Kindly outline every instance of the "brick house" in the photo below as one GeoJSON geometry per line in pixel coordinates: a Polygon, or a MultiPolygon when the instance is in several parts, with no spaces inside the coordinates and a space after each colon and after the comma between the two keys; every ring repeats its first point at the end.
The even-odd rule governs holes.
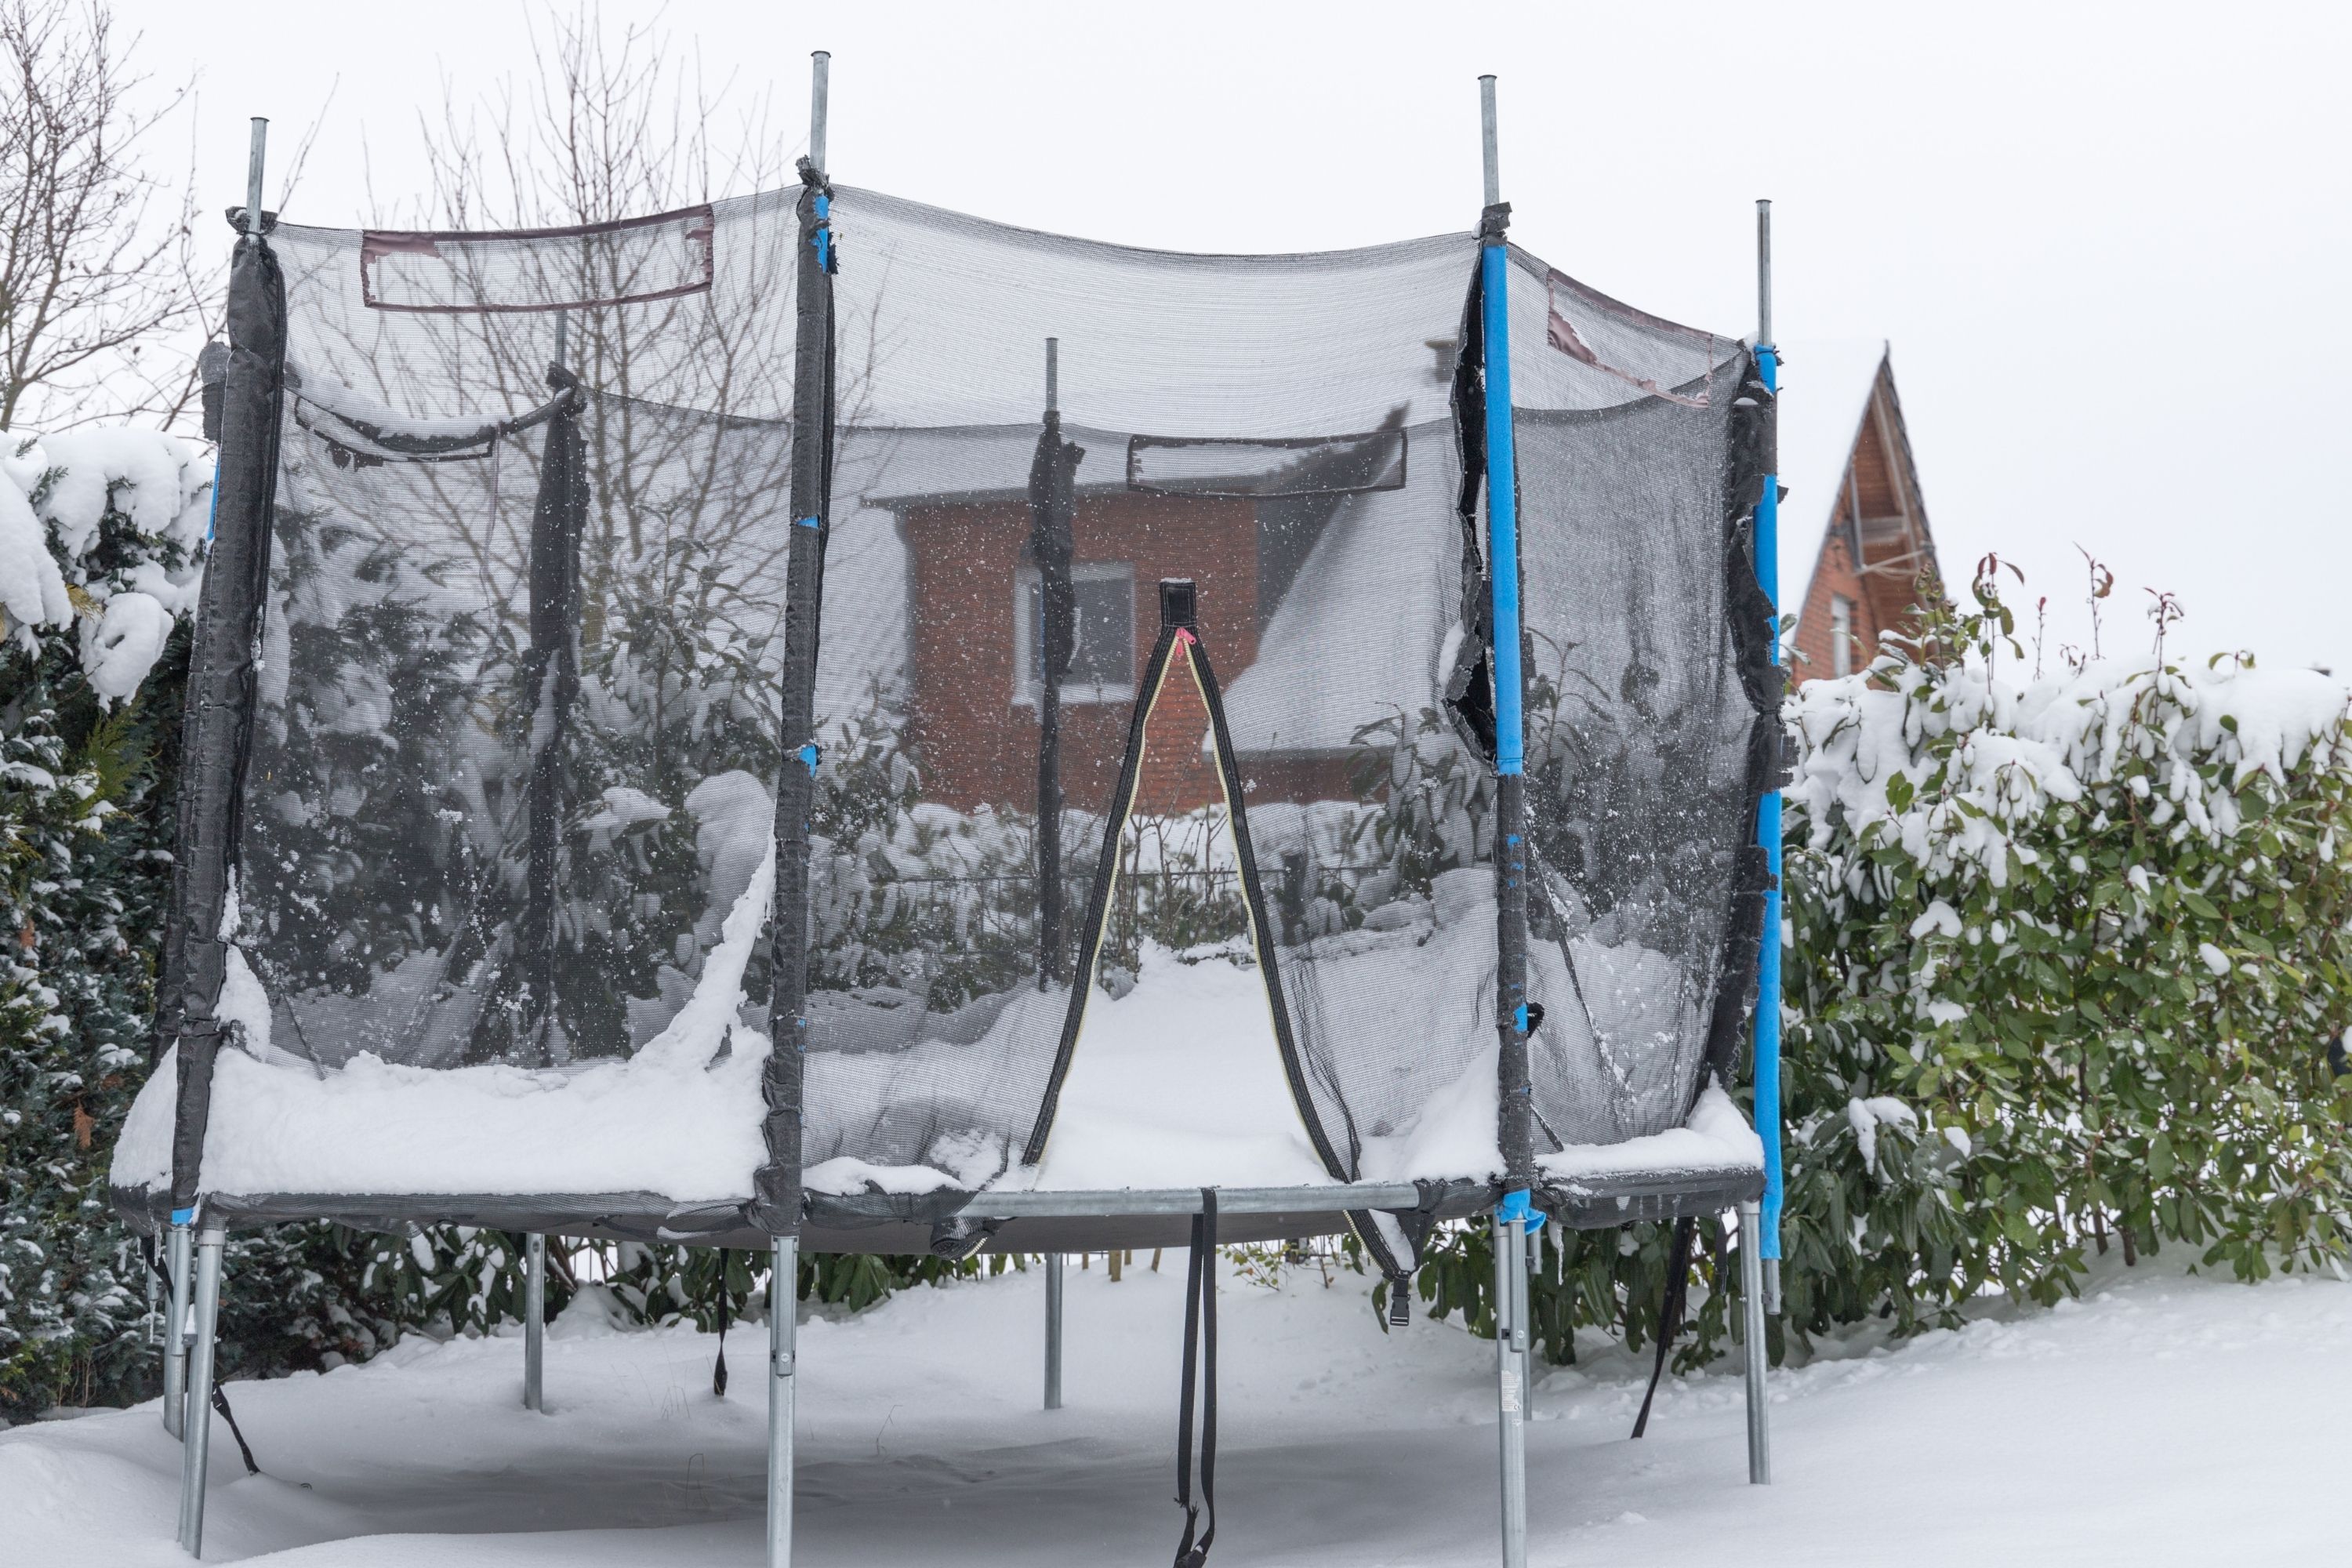
{"type": "MultiPolygon", "coordinates": [[[[963,806],[1033,797],[1038,768],[1038,574],[1021,562],[1032,519],[1025,497],[901,504],[915,595],[928,611],[914,626],[909,741],[927,763],[937,796],[963,806]]],[[[1162,577],[1189,577],[1199,585],[1202,635],[1223,677],[1255,659],[1259,629],[1257,526],[1251,503],[1244,500],[1080,491],[1074,524],[1076,650],[1061,694],[1062,780],[1066,800],[1091,808],[1109,799],[1122,759],[1137,686],[1159,630],[1157,584],[1162,577]]],[[[1138,798],[1143,810],[1184,809],[1213,799],[1217,781],[1196,752],[1158,742],[1150,748],[1138,798]]],[[[1153,732],[1205,732],[1209,719],[1189,680],[1171,685],[1153,716],[1153,732]]]]}
{"type": "MultiPolygon", "coordinates": [[[[1426,519],[1451,515],[1448,468],[1431,455],[1448,433],[1435,422],[1403,429],[1402,409],[1375,456],[1380,479],[1290,494],[1263,473],[1201,483],[1194,494],[1137,487],[1126,437],[1072,429],[1089,454],[1078,468],[1072,544],[1077,647],[1061,697],[1060,781],[1072,808],[1098,809],[1109,800],[1124,754],[1135,694],[1159,630],[1157,583],[1169,576],[1197,583],[1202,638],[1218,673],[1253,800],[1347,799],[1353,728],[1381,712],[1350,712],[1338,671],[1363,669],[1365,691],[1436,690],[1433,649],[1452,615],[1437,570],[1411,565],[1436,537],[1426,519]],[[1427,625],[1430,637],[1362,636],[1356,606],[1381,604],[1396,626],[1427,625]]],[[[863,501],[885,513],[904,546],[908,589],[925,610],[909,629],[908,736],[925,770],[926,795],[961,809],[1034,803],[1038,763],[1038,577],[1025,552],[1032,526],[1026,477],[1034,435],[1014,429],[912,433],[890,454],[893,477],[922,479],[863,501]]],[[[1795,549],[1819,542],[1791,640],[1796,682],[1846,673],[1865,664],[1883,632],[1905,630],[1940,575],[1886,348],[1874,343],[1796,349],[1783,375],[1781,536],[1795,549]]],[[[1206,737],[1208,719],[1188,680],[1171,681],[1155,711],[1137,804],[1145,812],[1183,811],[1218,799],[1219,783],[1199,747],[1169,737],[1206,737]]],[[[1298,460],[1332,462],[1328,449],[1298,460]]]]}
{"type": "MultiPolygon", "coordinates": [[[[1426,518],[1450,514],[1442,464],[1406,462],[1444,430],[1393,428],[1289,448],[1267,442],[1265,471],[1216,477],[1201,464],[1251,459],[1252,453],[1208,453],[1162,488],[1140,488],[1126,437],[1070,431],[1088,454],[1077,469],[1072,533],[1076,652],[1061,689],[1060,775],[1065,800],[1076,809],[1100,809],[1110,798],[1125,752],[1136,690],[1159,633],[1159,582],[1183,577],[1196,584],[1200,637],[1216,672],[1253,800],[1347,798],[1353,728],[1364,720],[1322,681],[1325,671],[1432,658],[1432,648],[1389,637],[1368,648],[1339,610],[1378,582],[1388,603],[1429,596],[1428,616],[1440,614],[1434,574],[1397,584],[1400,537],[1426,538],[1426,518]]],[[[1025,479],[1032,437],[1017,432],[929,433],[926,451],[896,450],[893,472],[924,471],[921,488],[866,499],[889,515],[904,547],[909,593],[925,609],[909,632],[908,737],[925,771],[926,795],[961,809],[1034,800],[1039,751],[1040,580],[1026,553],[1033,523],[1025,479]]],[[[1203,752],[1210,719],[1191,680],[1170,680],[1155,710],[1136,803],[1145,812],[1185,811],[1220,798],[1219,782],[1203,752]]],[[[1416,672],[1395,670],[1365,682],[1370,691],[1412,691],[1416,672]]],[[[1434,691],[1434,666],[1417,672],[1421,687],[1434,691]]]]}
{"type": "Polygon", "coordinates": [[[1868,664],[1884,633],[1912,631],[1927,595],[1940,595],[1940,573],[1886,344],[1798,345],[1780,376],[1781,536],[1793,550],[1819,541],[1802,599],[1783,599],[1799,616],[1790,640],[1793,683],[1848,674],[1868,664]]]}

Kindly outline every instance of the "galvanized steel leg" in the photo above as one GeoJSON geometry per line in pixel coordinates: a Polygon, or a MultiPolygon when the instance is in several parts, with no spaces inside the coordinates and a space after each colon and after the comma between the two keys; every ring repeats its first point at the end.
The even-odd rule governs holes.
{"type": "Polygon", "coordinates": [[[212,1397],[215,1363],[215,1342],[225,1233],[208,1226],[197,1243],[194,1304],[195,1326],[189,1367],[188,1399],[183,1442],[183,1479],[179,1541],[191,1556],[201,1557],[212,1397]]]}
{"type": "Polygon", "coordinates": [[[1771,1482],[1766,1376],[1769,1357],[1759,1204],[1750,1203],[1740,1205],[1740,1257],[1742,1300],[1746,1350],[1746,1390],[1750,1483],[1766,1486],[1771,1482]]]}
{"type": "Polygon", "coordinates": [[[174,1439],[184,1436],[187,1366],[187,1328],[192,1282],[191,1259],[193,1231],[188,1224],[173,1224],[167,1232],[166,1265],[171,1282],[171,1297],[164,1341],[163,1419],[165,1429],[174,1439]]]}
{"type": "Polygon", "coordinates": [[[1065,1262],[1063,1254],[1052,1253],[1045,1255],[1045,1295],[1044,1408],[1050,1411],[1063,1407],[1063,1345],[1065,1262]]]}
{"type": "Polygon", "coordinates": [[[1500,1448],[1502,1562],[1504,1568],[1525,1568],[1527,1558],[1527,1511],[1524,1416],[1524,1379],[1526,1343],[1527,1259],[1522,1222],[1496,1216],[1492,1222],[1495,1258],[1500,1448]]]}
{"type": "Polygon", "coordinates": [[[793,1500],[797,1237],[777,1237],[773,1244],[773,1273],[769,1291],[770,1344],[767,1568],[789,1568],[792,1558],[793,1500]]]}
{"type": "Polygon", "coordinates": [[[524,1294],[524,1404],[527,1409],[543,1413],[543,1367],[545,1299],[546,1238],[542,1233],[529,1233],[526,1237],[526,1270],[524,1294]]]}
{"type": "Polygon", "coordinates": [[[1532,1305],[1532,1281],[1540,1269],[1541,1249],[1541,1228],[1537,1226],[1526,1226],[1526,1266],[1520,1274],[1518,1284],[1518,1303],[1514,1321],[1525,1326],[1521,1337],[1521,1368],[1526,1407],[1532,1413],[1536,1372],[1533,1357],[1532,1305]]]}

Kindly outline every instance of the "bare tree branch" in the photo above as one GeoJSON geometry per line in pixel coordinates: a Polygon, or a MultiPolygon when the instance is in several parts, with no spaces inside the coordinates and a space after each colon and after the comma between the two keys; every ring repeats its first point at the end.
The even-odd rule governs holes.
{"type": "Polygon", "coordinates": [[[173,343],[202,325],[205,275],[195,262],[193,182],[175,195],[138,163],[141,143],[189,97],[184,86],[139,107],[146,79],[127,63],[136,39],[119,47],[104,0],[0,0],[0,429],[35,423],[52,429],[108,418],[178,419],[194,401],[194,354],[173,343]]]}

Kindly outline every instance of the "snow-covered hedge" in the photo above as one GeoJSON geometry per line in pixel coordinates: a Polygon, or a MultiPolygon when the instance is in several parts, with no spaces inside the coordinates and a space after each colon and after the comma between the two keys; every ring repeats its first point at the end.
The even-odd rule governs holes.
{"type": "Polygon", "coordinates": [[[170,876],[168,772],[175,747],[180,673],[164,654],[195,604],[206,531],[212,463],[200,447],[159,433],[100,428],[38,438],[0,431],[0,1415],[75,1395],[109,1397],[144,1360],[139,1331],[145,1277],[106,1205],[104,1152],[145,1070],[154,962],[170,876]]]}
{"type": "Polygon", "coordinates": [[[1932,646],[1969,647],[1969,658],[1923,657],[1892,644],[1864,674],[1806,684],[1790,702],[1801,754],[1789,795],[1787,1056],[1790,1091],[1790,1321],[1804,1331],[1888,1308],[1906,1321],[1929,1321],[1982,1284],[2046,1303],[2073,1289],[2093,1248],[2136,1256],[2181,1243],[2202,1263],[2252,1279],[2274,1268],[2339,1266],[2352,1228],[2352,1156],[2340,1046],[2352,1014],[2352,736],[2345,683],[2317,670],[2259,668],[2251,658],[2096,661],[2019,685],[2000,677],[1999,605],[1937,627],[1932,646]]]}

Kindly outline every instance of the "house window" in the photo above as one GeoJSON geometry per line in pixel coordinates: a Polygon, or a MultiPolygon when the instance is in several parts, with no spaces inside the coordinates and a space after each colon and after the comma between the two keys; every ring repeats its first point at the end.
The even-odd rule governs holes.
{"type": "MultiPolygon", "coordinates": [[[[1071,568],[1075,604],[1075,644],[1070,666],[1061,683],[1060,697],[1064,703],[1129,702],[1134,695],[1134,571],[1129,563],[1079,563],[1071,568]]],[[[1042,581],[1035,568],[1023,568],[1016,576],[1014,608],[1015,702],[1034,704],[1039,700],[1043,644],[1042,581]]]]}
{"type": "Polygon", "coordinates": [[[1853,601],[1843,595],[1833,595],[1831,604],[1831,661],[1832,673],[1840,678],[1853,673],[1854,655],[1853,601]]]}

